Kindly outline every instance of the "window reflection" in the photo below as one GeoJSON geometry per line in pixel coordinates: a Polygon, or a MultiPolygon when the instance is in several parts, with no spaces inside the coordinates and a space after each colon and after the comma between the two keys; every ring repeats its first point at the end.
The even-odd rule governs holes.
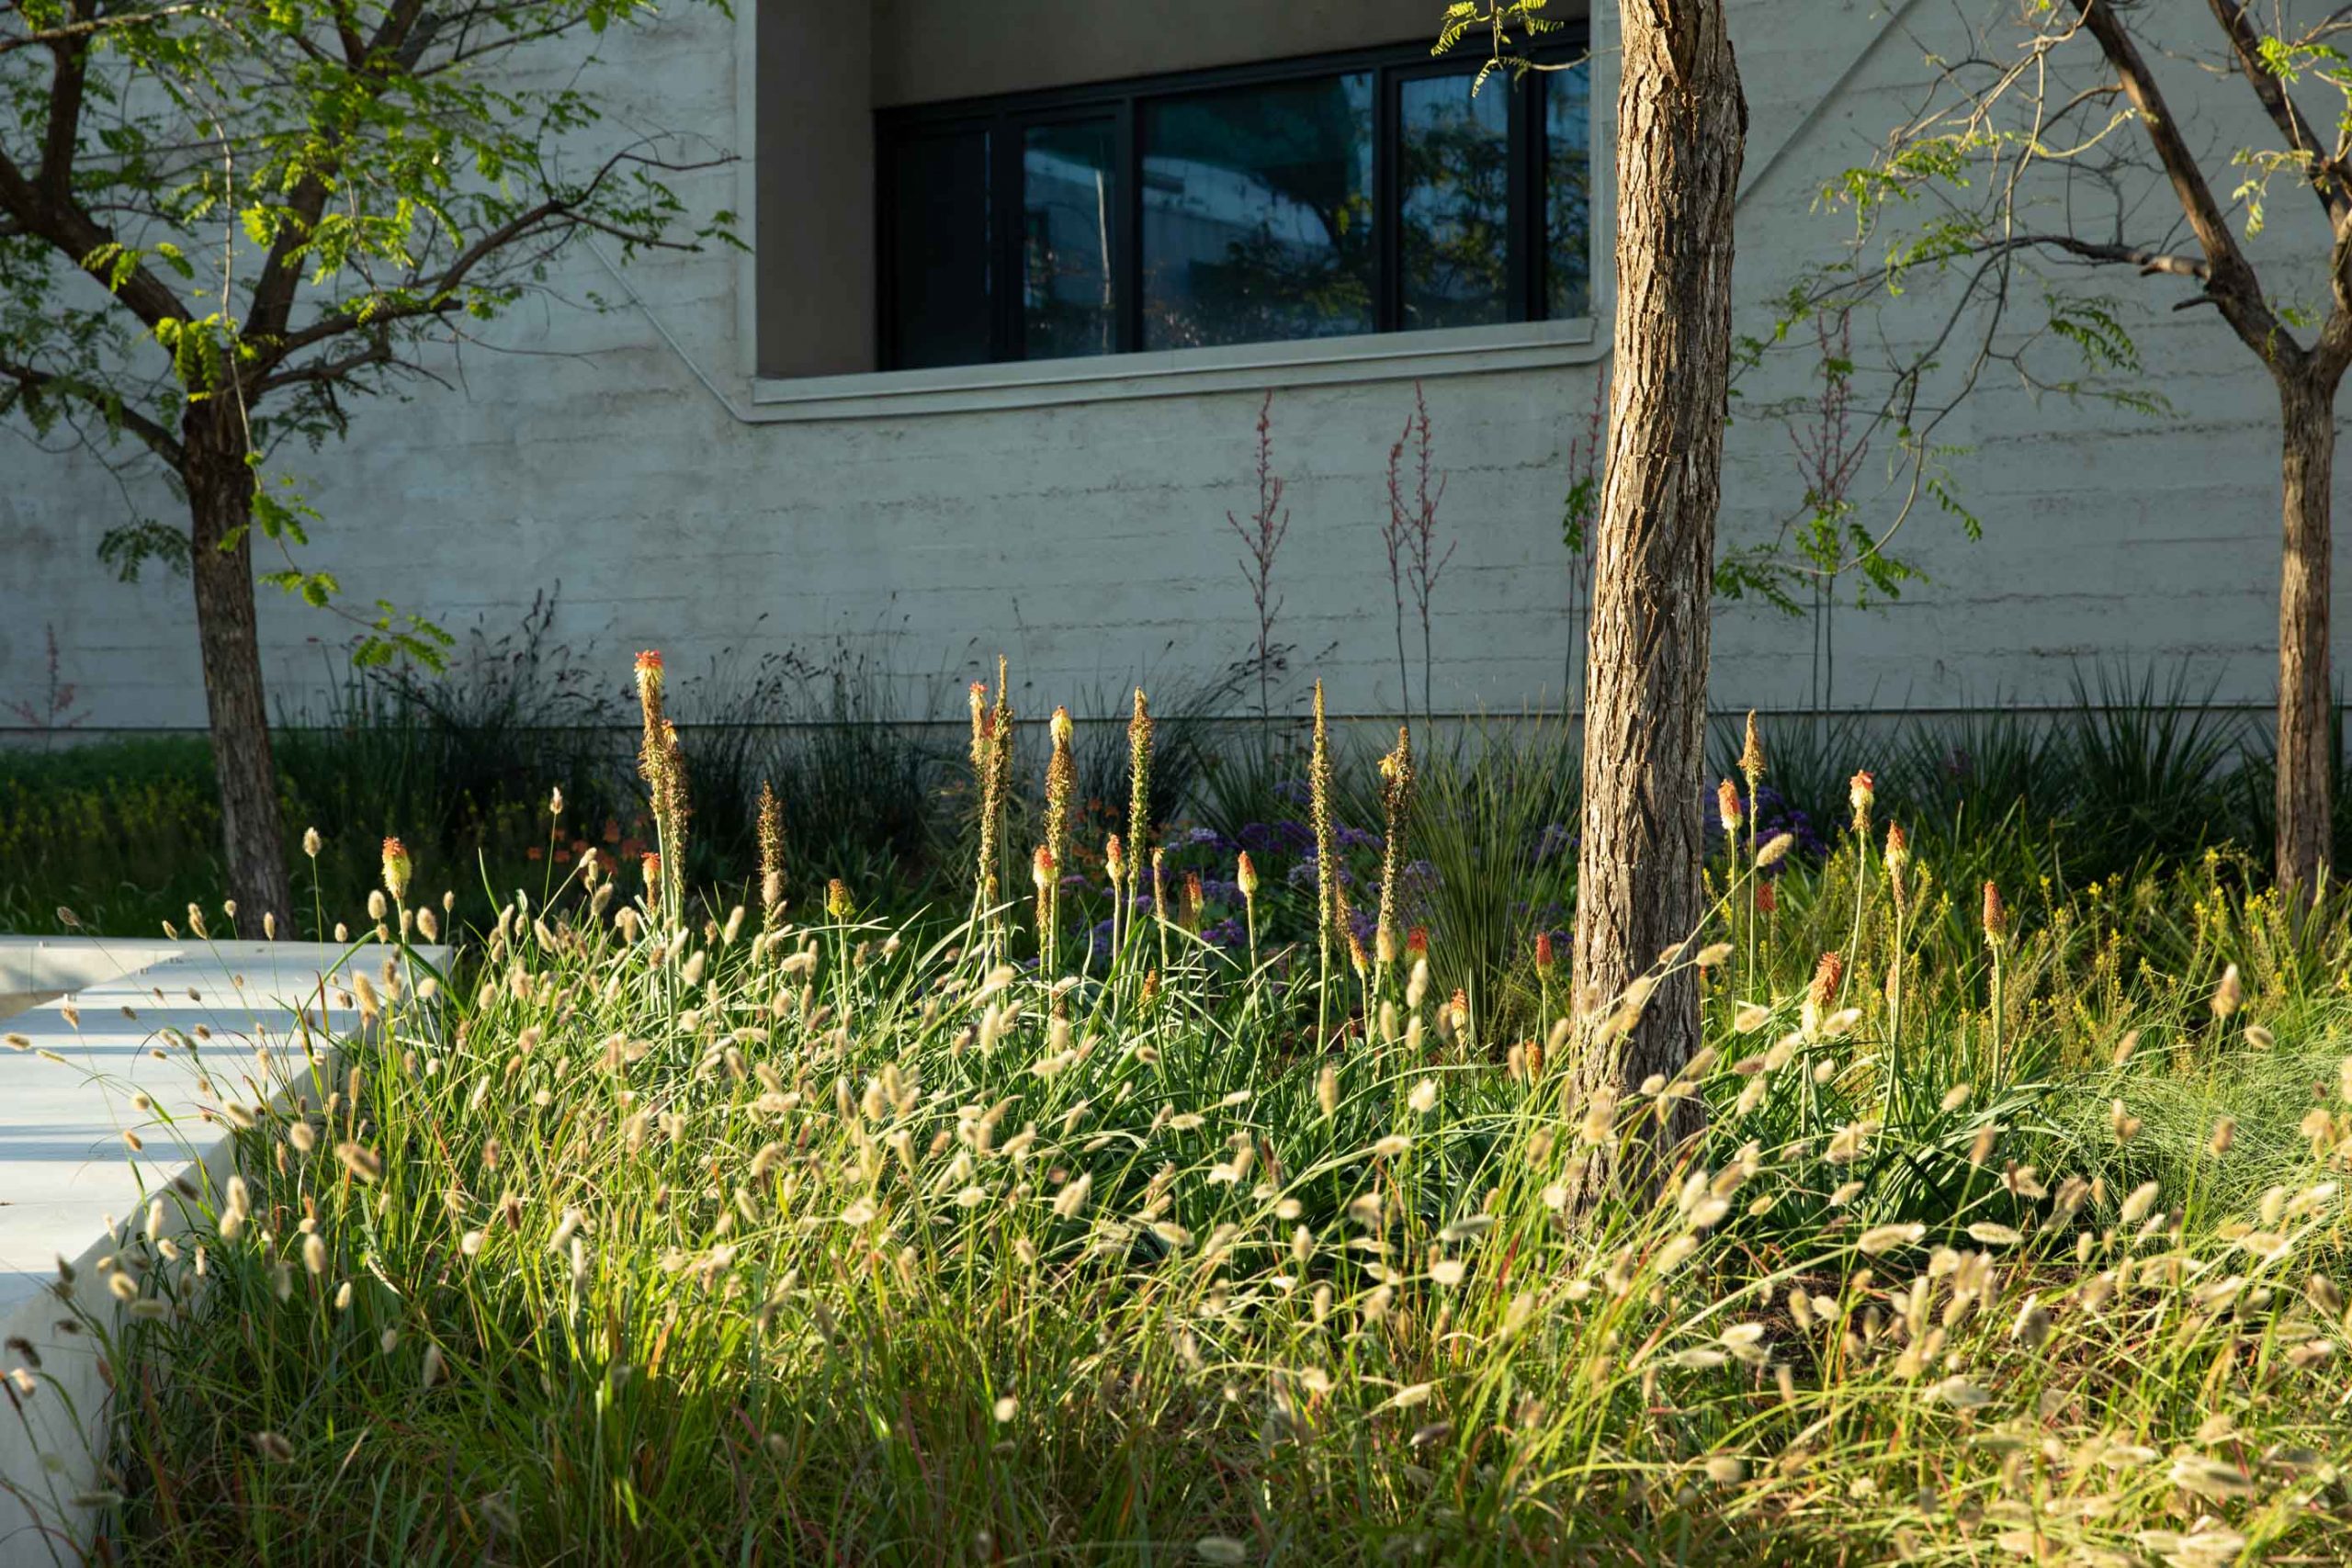
{"type": "Polygon", "coordinates": [[[1544,203],[1546,316],[1556,319],[1586,316],[1590,311],[1589,244],[1590,184],[1589,128],[1589,66],[1581,62],[1570,69],[1539,73],[1544,85],[1545,164],[1544,203]]]}
{"type": "Polygon", "coordinates": [[[1023,350],[1030,358],[1093,355],[1114,352],[1115,304],[1110,260],[1114,209],[1114,130],[1110,120],[1028,127],[1024,136],[1023,174],[1023,350]]]}
{"type": "Polygon", "coordinates": [[[1366,333],[1374,330],[1373,77],[1366,72],[1232,89],[1146,104],[1143,118],[1142,262],[1146,347],[1172,348],[1366,333]]]}
{"type": "Polygon", "coordinates": [[[1403,324],[1407,329],[1441,328],[1498,322],[1509,319],[1508,242],[1510,168],[1510,82],[1497,78],[1473,96],[1473,73],[1412,77],[1398,84],[1398,138],[1403,324]]]}

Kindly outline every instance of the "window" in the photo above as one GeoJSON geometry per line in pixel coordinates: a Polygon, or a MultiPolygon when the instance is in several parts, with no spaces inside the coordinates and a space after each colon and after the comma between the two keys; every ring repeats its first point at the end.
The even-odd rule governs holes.
{"type": "Polygon", "coordinates": [[[882,362],[890,369],[1066,357],[1583,316],[1589,310],[1589,73],[1573,42],[1554,56],[1566,68],[1492,79],[1474,96],[1476,60],[1432,60],[1421,46],[889,112],[880,119],[882,362]]]}

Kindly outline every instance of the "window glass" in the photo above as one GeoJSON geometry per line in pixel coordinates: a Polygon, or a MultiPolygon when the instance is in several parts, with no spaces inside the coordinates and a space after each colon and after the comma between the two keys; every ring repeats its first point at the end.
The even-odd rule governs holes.
{"type": "Polygon", "coordinates": [[[1544,137],[1544,223],[1545,234],[1545,315],[1555,319],[1581,317],[1590,313],[1590,247],[1589,67],[1580,62],[1571,69],[1536,73],[1543,82],[1544,137]]]}
{"type": "Polygon", "coordinates": [[[897,364],[915,367],[984,363],[991,357],[988,133],[977,130],[917,136],[897,143],[889,174],[892,259],[888,295],[897,364]]]}
{"type": "Polygon", "coordinates": [[[1023,347],[1027,358],[1100,355],[1114,350],[1115,310],[1110,253],[1115,218],[1114,132],[1112,121],[1098,120],[1027,128],[1023,147],[1023,347]]]}
{"type": "Polygon", "coordinates": [[[1405,329],[1443,328],[1504,321],[1509,316],[1510,81],[1498,77],[1473,96],[1474,73],[1410,77],[1398,84],[1398,167],[1402,319],[1405,329]]]}
{"type": "Polygon", "coordinates": [[[1373,75],[1352,73],[1155,100],[1143,105],[1142,270],[1144,347],[1172,348],[1366,333],[1374,330],[1373,75]]]}

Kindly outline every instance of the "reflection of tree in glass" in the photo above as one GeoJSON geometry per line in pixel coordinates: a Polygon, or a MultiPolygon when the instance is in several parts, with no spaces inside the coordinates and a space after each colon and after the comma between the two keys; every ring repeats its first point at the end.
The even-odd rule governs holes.
{"type": "Polygon", "coordinates": [[[1545,293],[1548,317],[1558,320],[1587,315],[1590,309],[1590,180],[1589,66],[1580,63],[1574,69],[1544,77],[1546,141],[1544,208],[1546,233],[1547,280],[1545,293]]]}
{"type": "Polygon", "coordinates": [[[1147,329],[1152,346],[1170,347],[1371,331],[1374,229],[1372,221],[1370,77],[1358,73],[1326,80],[1231,91],[1159,105],[1150,112],[1145,175],[1147,329]]]}
{"type": "Polygon", "coordinates": [[[1412,123],[1399,144],[1402,201],[1400,213],[1406,325],[1414,328],[1445,328],[1506,320],[1509,159],[1507,135],[1498,127],[1480,123],[1464,77],[1462,101],[1414,105],[1412,123]]]}
{"type": "Polygon", "coordinates": [[[1031,358],[1112,353],[1115,302],[1109,265],[1114,134],[1107,120],[1031,127],[1025,133],[1023,154],[1023,353],[1031,358]]]}

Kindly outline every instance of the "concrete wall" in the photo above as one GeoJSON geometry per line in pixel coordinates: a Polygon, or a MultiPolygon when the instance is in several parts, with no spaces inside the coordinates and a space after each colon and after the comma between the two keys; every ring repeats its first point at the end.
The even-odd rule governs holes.
{"type": "MultiPolygon", "coordinates": [[[[534,302],[449,361],[449,384],[358,407],[348,442],[280,458],[323,513],[303,561],[334,570],[362,604],[382,596],[456,628],[511,629],[537,593],[560,589],[560,635],[625,679],[630,649],[661,646],[685,671],[717,656],[861,639],[911,672],[1011,654],[1034,711],[1156,671],[1218,670],[1242,655],[1256,631],[1226,514],[1252,505],[1253,418],[1268,388],[1292,527],[1278,567],[1279,637],[1351,712],[1398,702],[1390,587],[1378,539],[1386,452],[1412,403],[1411,366],[1240,367],[1197,391],[922,413],[786,420],[749,374],[754,341],[771,369],[854,368],[871,323],[869,101],[1033,85],[1047,71],[1091,76],[1235,58],[1244,16],[1283,33],[1263,54],[1412,36],[1421,6],[1227,4],[1151,12],[1018,0],[888,0],[867,32],[808,0],[769,0],[740,21],[693,6],[610,41],[587,84],[611,95],[617,123],[682,129],[755,154],[743,168],[695,177],[684,194],[704,208],[755,206],[761,257],[650,257],[616,275],[594,251],[571,252],[555,279],[564,302],[599,295],[611,310],[534,302]],[[751,87],[763,71],[793,85],[754,115],[751,87]]],[[[2162,418],[2022,389],[1999,372],[1941,428],[1952,479],[1986,530],[1976,544],[1931,506],[1905,525],[1899,549],[1929,575],[1886,610],[1837,615],[1837,703],[1885,707],[2064,700],[2081,660],[2201,659],[2231,699],[2267,697],[2277,576],[2274,408],[2267,382],[2210,311],[2172,311],[2181,290],[2117,275],[2109,286],[2175,414],[2162,418]]],[[[1567,452],[1606,361],[1606,313],[1596,344],[1536,366],[1506,353],[1426,380],[1453,556],[1434,607],[1438,706],[1505,710],[1558,700],[1570,631],[1560,519],[1567,452]]],[[[171,494],[128,452],[121,471],[4,433],[0,450],[0,700],[38,701],[49,626],[94,727],[198,727],[204,713],[186,583],[158,571],[125,588],[94,557],[97,536],[130,510],[172,518],[171,494]]],[[[1815,209],[1815,191],[1912,107],[1943,6],[1854,0],[1736,0],[1734,17],[1753,121],[1738,246],[1745,331],[1795,269],[1837,249],[1847,220],[1815,209]]],[[[1808,363],[1790,354],[1745,379],[1726,481],[1726,544],[1768,538],[1802,497],[1786,429],[1752,412],[1804,387],[1808,363]]],[[[1724,707],[1794,705],[1809,691],[1811,627],[1749,604],[1719,614],[1715,698],[1724,707]]],[[[351,627],[265,593],[264,633],[280,701],[313,704],[351,627]]],[[[2238,88],[2175,73],[2187,114],[2238,88]]],[[[1874,465],[1856,495],[1875,518],[1891,514],[1874,465]]],[[[2280,194],[2272,204],[2280,245],[2301,219],[2280,194]]],[[[1894,327],[1928,331],[1926,309],[1894,327]]]]}
{"type": "MultiPolygon", "coordinates": [[[[879,46],[874,59],[873,102],[880,107],[1252,62],[1430,39],[1441,7],[1421,0],[1189,0],[1180,6],[1104,5],[1083,0],[878,0],[872,12],[879,46]]],[[[1564,17],[1581,14],[1581,6],[1564,1],[1548,11],[1564,17]]]]}

